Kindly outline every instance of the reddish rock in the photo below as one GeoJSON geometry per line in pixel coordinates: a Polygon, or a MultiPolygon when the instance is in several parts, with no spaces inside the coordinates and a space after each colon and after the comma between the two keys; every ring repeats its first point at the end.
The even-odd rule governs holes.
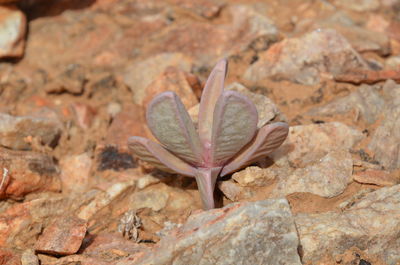
{"type": "Polygon", "coordinates": [[[0,168],[1,172],[0,193],[0,198],[21,198],[29,193],[41,191],[54,191],[56,192],[61,190],[61,184],[59,176],[59,171],[51,157],[43,154],[27,151],[12,151],[4,148],[0,150],[0,168]]]}
{"type": "Polygon", "coordinates": [[[400,183],[400,179],[395,177],[390,172],[382,170],[367,169],[366,171],[357,172],[357,173],[353,175],[353,179],[358,182],[360,183],[371,184],[381,186],[392,186],[397,184],[400,183]]]}
{"type": "Polygon", "coordinates": [[[264,53],[260,55],[259,60],[250,66],[245,73],[244,78],[253,82],[257,82],[263,79],[273,77],[271,78],[285,79],[308,85],[319,83],[321,74],[337,75],[345,72],[349,69],[360,68],[369,69],[366,63],[361,57],[351,46],[347,40],[335,30],[327,29],[324,30],[316,30],[299,38],[292,38],[286,39],[274,45],[264,53]]]}
{"type": "Polygon", "coordinates": [[[168,91],[172,91],[176,93],[180,98],[187,109],[188,109],[199,103],[188,81],[184,72],[174,67],[168,67],[165,72],[156,78],[146,89],[146,95],[141,105],[147,106],[150,101],[158,94],[162,92],[168,91]]]}
{"type": "Polygon", "coordinates": [[[60,160],[62,188],[63,192],[80,192],[85,191],[88,187],[89,182],[90,178],[90,172],[92,165],[92,159],[88,153],[82,153],[84,154],[77,155],[65,156],[60,160]]]}
{"type": "Polygon", "coordinates": [[[33,245],[37,237],[42,231],[43,226],[52,218],[58,215],[65,214],[68,208],[68,200],[57,194],[50,194],[44,194],[39,198],[27,202],[15,204],[0,214],[0,247],[9,246],[13,246],[24,249],[33,245]]]}
{"type": "Polygon", "coordinates": [[[24,52],[25,41],[26,25],[26,19],[24,14],[20,11],[14,7],[6,6],[0,6],[0,58],[9,57],[21,57],[24,52]]]}
{"type": "Polygon", "coordinates": [[[121,112],[116,115],[111,124],[107,132],[105,141],[105,145],[116,145],[120,150],[124,151],[128,151],[127,144],[127,139],[132,136],[142,136],[147,137],[147,130],[146,123],[144,115],[144,109],[138,105],[130,104],[126,104],[121,112]]]}
{"type": "Polygon", "coordinates": [[[39,238],[35,245],[36,251],[44,253],[59,255],[70,255],[76,253],[79,249],[85,236],[87,228],[87,224],[85,220],[72,216],[58,217],[53,223],[46,227],[43,233],[39,238]]]}
{"type": "Polygon", "coordinates": [[[208,18],[212,18],[216,16],[220,11],[223,5],[223,1],[203,0],[194,1],[188,0],[170,0],[172,3],[180,7],[182,7],[192,11],[201,16],[208,18]]]}
{"type": "Polygon", "coordinates": [[[81,128],[86,130],[89,129],[96,114],[96,113],[95,109],[88,105],[83,103],[73,103],[71,106],[72,111],[74,114],[77,123],[81,128]]]}
{"type": "Polygon", "coordinates": [[[0,248],[0,264],[3,265],[21,265],[21,261],[20,260],[21,258],[19,254],[12,250],[7,248],[0,248]]]}

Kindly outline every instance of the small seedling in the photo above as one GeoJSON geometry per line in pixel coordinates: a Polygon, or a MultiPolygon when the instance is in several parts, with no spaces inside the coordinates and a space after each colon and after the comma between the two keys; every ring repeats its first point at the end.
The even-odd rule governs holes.
{"type": "Polygon", "coordinates": [[[266,125],[257,129],[258,115],[255,105],[246,97],[235,91],[224,91],[224,82],[227,70],[227,60],[220,60],[212,71],[203,90],[199,109],[198,126],[197,130],[179,97],[173,92],[167,91],[156,96],[149,104],[146,115],[148,126],[161,145],[145,138],[135,136],[129,138],[128,143],[131,150],[143,160],[163,170],[188,176],[195,177],[205,210],[215,208],[213,195],[217,177],[229,174],[264,157],[280,146],[287,136],[288,132],[288,124],[281,122],[266,125]]]}

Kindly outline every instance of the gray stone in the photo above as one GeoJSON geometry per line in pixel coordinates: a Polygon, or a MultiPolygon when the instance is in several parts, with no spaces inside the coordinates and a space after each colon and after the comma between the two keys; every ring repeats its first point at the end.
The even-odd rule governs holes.
{"type": "Polygon", "coordinates": [[[62,131],[62,124],[57,120],[46,118],[26,116],[12,116],[4,113],[0,113],[0,145],[9,148],[17,150],[26,150],[31,148],[31,143],[34,138],[38,140],[39,143],[54,147],[57,143],[62,131]],[[32,138],[31,140],[27,139],[30,137],[32,138]]]}
{"type": "Polygon", "coordinates": [[[260,54],[259,60],[250,66],[246,71],[244,75],[244,79],[254,82],[267,78],[285,79],[308,85],[319,83],[321,74],[337,75],[345,72],[350,69],[357,68],[368,68],[366,63],[345,38],[336,31],[332,29],[319,29],[306,34],[299,38],[289,38],[273,45],[265,52],[260,54]]]}
{"type": "MultiPolygon", "coordinates": [[[[358,90],[345,97],[334,100],[322,106],[311,109],[307,114],[311,116],[332,116],[340,114],[344,114],[348,113],[353,110],[363,118],[370,124],[374,123],[378,118],[384,108],[385,104],[384,100],[377,91],[375,87],[367,85],[363,85],[358,88],[358,90]]],[[[356,115],[355,119],[358,119],[359,115],[356,115]]]]}
{"type": "Polygon", "coordinates": [[[182,70],[190,72],[192,62],[189,58],[180,53],[163,53],[151,57],[144,60],[136,62],[135,64],[131,65],[125,69],[124,78],[125,83],[130,87],[134,94],[134,102],[140,105],[144,99],[146,95],[145,89],[169,66],[174,66],[182,70]]]}
{"type": "Polygon", "coordinates": [[[368,254],[374,254],[380,256],[390,265],[394,265],[400,262],[399,247],[400,207],[400,185],[387,187],[368,194],[348,208],[342,212],[331,212],[312,214],[299,214],[295,216],[295,220],[301,243],[304,253],[303,258],[303,262],[314,262],[321,258],[328,253],[334,255],[341,254],[349,248],[354,246],[364,251],[368,254]]]}
{"type": "Polygon", "coordinates": [[[386,99],[386,103],[383,112],[383,119],[379,127],[375,131],[372,136],[372,139],[368,147],[374,152],[374,158],[378,161],[387,169],[395,169],[400,167],[400,86],[396,84],[392,81],[388,81],[383,88],[386,99]]]}
{"type": "Polygon", "coordinates": [[[26,18],[23,12],[14,7],[0,6],[0,58],[7,57],[20,57],[24,54],[25,38],[26,29],[27,25],[26,18]]]}
{"type": "Polygon", "coordinates": [[[352,161],[351,154],[346,150],[336,150],[330,152],[321,159],[310,165],[304,168],[299,168],[287,176],[279,176],[279,180],[277,186],[272,192],[273,197],[283,196],[297,192],[309,192],[324,197],[330,198],[341,194],[352,180],[353,163],[352,161]]]}
{"type": "Polygon", "coordinates": [[[364,135],[359,131],[339,122],[331,122],[330,123],[303,125],[290,127],[288,137],[280,148],[271,154],[270,157],[278,164],[283,167],[288,165],[294,167],[303,167],[318,160],[327,154],[327,153],[336,149],[349,149],[364,138],[364,135]]]}
{"type": "Polygon", "coordinates": [[[145,255],[134,262],[125,260],[118,262],[119,265],[128,264],[200,264],[204,265],[209,264],[262,264],[267,265],[286,264],[291,265],[302,264],[297,251],[298,240],[289,205],[285,199],[269,200],[248,203],[239,203],[231,204],[223,208],[193,214],[184,225],[163,237],[150,254],[145,255]]]}

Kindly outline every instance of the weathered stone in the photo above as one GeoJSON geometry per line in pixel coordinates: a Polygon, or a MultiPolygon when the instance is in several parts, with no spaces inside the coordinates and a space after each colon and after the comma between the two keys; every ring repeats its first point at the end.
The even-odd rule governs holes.
{"type": "MultiPolygon", "coordinates": [[[[192,215],[184,225],[177,229],[173,230],[164,237],[160,241],[154,248],[152,252],[136,259],[135,264],[214,264],[292,264],[290,265],[301,264],[297,251],[298,239],[287,200],[280,200],[268,200],[251,203],[238,203],[229,205],[223,208],[202,212],[192,215]]],[[[121,260],[117,265],[129,264],[129,260],[121,260]]]]}
{"type": "Polygon", "coordinates": [[[149,174],[146,175],[138,179],[136,184],[138,189],[143,189],[151,185],[156,184],[160,182],[161,182],[160,179],[153,176],[149,174]]]}
{"type": "Polygon", "coordinates": [[[74,114],[75,119],[77,123],[82,129],[86,130],[90,128],[91,126],[96,113],[95,109],[88,105],[83,103],[74,103],[71,105],[71,109],[74,114]]]}
{"type": "Polygon", "coordinates": [[[182,7],[183,7],[196,13],[197,14],[206,18],[212,18],[216,16],[220,11],[223,5],[223,1],[203,0],[196,1],[180,0],[173,0],[169,2],[171,2],[176,5],[182,7]]]}
{"type": "Polygon", "coordinates": [[[25,116],[21,116],[17,117],[2,113],[0,113],[0,144],[8,148],[19,150],[23,150],[30,149],[31,147],[32,138],[36,138],[41,144],[47,145],[54,147],[57,143],[62,131],[62,126],[60,122],[56,120],[44,118],[25,116]]]}
{"type": "Polygon", "coordinates": [[[329,17],[317,22],[314,28],[329,28],[334,29],[346,38],[354,49],[359,52],[377,52],[382,55],[388,55],[390,52],[390,42],[388,36],[383,31],[379,32],[370,30],[366,28],[360,26],[353,20],[343,11],[339,11],[329,17]]]}
{"type": "Polygon", "coordinates": [[[237,172],[232,175],[232,179],[233,179],[240,185],[245,187],[260,186],[265,186],[271,183],[277,176],[277,172],[269,169],[268,168],[264,169],[254,166],[250,166],[241,171],[237,172]]]}
{"type": "Polygon", "coordinates": [[[236,91],[247,97],[255,104],[258,114],[258,118],[259,120],[257,125],[259,129],[260,128],[269,122],[273,120],[278,121],[286,121],[286,117],[282,114],[278,108],[273,102],[272,100],[265,96],[261,94],[252,93],[245,87],[239,83],[236,82],[229,85],[224,89],[236,91]]]}
{"type": "Polygon", "coordinates": [[[82,94],[84,90],[84,86],[87,81],[86,74],[86,70],[81,66],[77,64],[69,64],[65,70],[56,76],[43,87],[43,90],[48,93],[61,93],[65,92],[70,93],[76,95],[82,94]]]}
{"type": "Polygon", "coordinates": [[[366,169],[368,170],[358,172],[353,175],[354,182],[355,181],[360,183],[371,184],[381,186],[392,186],[400,183],[400,178],[398,177],[394,176],[395,172],[391,173],[387,171],[382,170],[366,169]]]}
{"type": "Polygon", "coordinates": [[[59,171],[52,158],[44,154],[27,151],[14,151],[2,148],[0,148],[0,168],[1,172],[0,191],[0,198],[8,198],[21,199],[27,194],[34,192],[45,191],[52,191],[56,192],[61,190],[61,182],[59,176],[59,171]]]}
{"type": "Polygon", "coordinates": [[[398,228],[400,225],[400,185],[390,187],[386,187],[366,195],[360,200],[356,202],[348,209],[341,212],[331,212],[312,214],[299,214],[295,216],[295,220],[303,251],[303,262],[315,262],[328,253],[335,255],[342,253],[350,247],[355,246],[369,254],[375,254],[381,256],[388,264],[393,265],[400,261],[400,255],[398,251],[398,228]]]}
{"type": "Polygon", "coordinates": [[[19,252],[17,254],[14,250],[6,248],[0,248],[0,264],[5,265],[21,265],[19,252]]]}
{"type": "Polygon", "coordinates": [[[27,246],[32,246],[36,240],[37,236],[42,232],[43,225],[49,222],[50,219],[65,213],[68,209],[68,200],[57,194],[46,194],[40,198],[23,203],[17,204],[9,208],[0,215],[0,246],[16,246],[23,249],[27,246]]]}
{"type": "Polygon", "coordinates": [[[287,176],[279,176],[279,181],[276,188],[272,192],[273,197],[283,196],[297,192],[309,192],[324,197],[330,198],[341,194],[352,180],[353,165],[351,155],[347,150],[336,150],[330,152],[325,156],[316,162],[303,168],[296,169],[295,171],[287,176]]]}
{"type": "MultiPolygon", "coordinates": [[[[374,123],[378,118],[384,108],[385,104],[384,100],[377,91],[375,86],[361,85],[358,90],[345,97],[337,99],[322,106],[314,108],[307,112],[307,115],[314,116],[332,116],[340,114],[344,114],[348,113],[353,110],[355,110],[357,114],[359,114],[370,124],[374,123]]],[[[354,118],[358,119],[358,115],[354,118]]]]}
{"type": "Polygon", "coordinates": [[[361,12],[369,11],[373,11],[379,8],[380,6],[380,1],[378,0],[359,0],[348,2],[350,1],[342,0],[334,0],[334,4],[340,7],[351,10],[361,12]]]}
{"type": "Polygon", "coordinates": [[[146,94],[142,101],[138,103],[143,106],[147,106],[150,101],[158,94],[167,91],[172,91],[176,93],[182,101],[187,109],[192,107],[197,104],[198,104],[198,100],[195,95],[188,81],[187,81],[185,73],[175,67],[167,67],[165,71],[152,82],[146,89],[146,94]]]}
{"type": "Polygon", "coordinates": [[[182,211],[188,209],[195,209],[196,206],[192,197],[193,196],[184,190],[171,187],[163,183],[157,183],[159,184],[152,185],[144,189],[134,193],[130,198],[130,204],[132,210],[137,210],[141,208],[149,208],[156,212],[161,210],[166,209],[170,211],[182,211]]]}
{"type": "Polygon", "coordinates": [[[143,108],[135,104],[126,104],[121,112],[118,113],[114,118],[107,132],[106,138],[103,145],[116,145],[120,151],[128,151],[127,142],[128,138],[132,136],[142,136],[147,137],[148,133],[147,132],[148,130],[146,126],[145,116],[143,108]]]}
{"type": "Polygon", "coordinates": [[[294,167],[304,167],[310,163],[317,161],[328,153],[336,149],[349,149],[364,138],[364,135],[360,132],[344,124],[337,122],[333,122],[331,123],[315,124],[295,126],[290,127],[288,137],[280,148],[271,154],[270,157],[277,163],[283,166],[288,164],[294,167]]]}
{"type": "Polygon", "coordinates": [[[90,179],[90,172],[92,165],[92,159],[88,153],[82,153],[84,154],[68,156],[63,157],[60,161],[61,173],[61,179],[63,192],[82,192],[86,190],[88,186],[90,179]]]}
{"type": "Polygon", "coordinates": [[[25,35],[27,26],[26,18],[23,12],[19,11],[16,7],[6,6],[0,6],[0,58],[9,57],[20,57],[24,54],[25,39],[25,35]]]}
{"type": "Polygon", "coordinates": [[[140,61],[130,66],[125,70],[124,79],[125,83],[130,87],[134,94],[134,103],[140,105],[142,104],[147,94],[146,89],[157,77],[163,73],[168,66],[174,66],[184,71],[190,71],[191,65],[191,60],[187,57],[180,53],[163,53],[150,57],[143,61],[140,61]]]}
{"type": "Polygon", "coordinates": [[[113,200],[125,192],[134,189],[134,182],[123,182],[114,184],[105,191],[100,192],[89,202],[78,210],[77,215],[80,219],[88,220],[96,214],[100,210],[111,203],[113,200]]]}
{"type": "Polygon", "coordinates": [[[393,82],[388,81],[383,88],[386,98],[386,103],[383,112],[383,119],[379,127],[373,132],[372,139],[368,147],[374,152],[374,158],[380,162],[386,169],[393,169],[400,168],[400,86],[393,82]]]}
{"type": "Polygon", "coordinates": [[[34,250],[32,249],[27,249],[22,253],[21,258],[21,265],[40,265],[38,257],[36,256],[34,250]]]}
{"type": "Polygon", "coordinates": [[[79,249],[81,245],[87,229],[87,224],[85,220],[78,218],[74,216],[63,216],[53,221],[53,223],[46,227],[42,234],[39,238],[35,245],[35,250],[39,252],[57,255],[70,255],[76,253],[79,249]]]}
{"type": "Polygon", "coordinates": [[[368,66],[358,53],[354,50],[345,38],[334,30],[330,29],[318,29],[299,38],[289,38],[275,44],[265,52],[261,54],[259,60],[250,66],[244,74],[244,79],[254,82],[270,77],[289,80],[303,84],[310,85],[320,82],[320,73],[334,75],[343,73],[352,68],[368,68],[368,66]]]}

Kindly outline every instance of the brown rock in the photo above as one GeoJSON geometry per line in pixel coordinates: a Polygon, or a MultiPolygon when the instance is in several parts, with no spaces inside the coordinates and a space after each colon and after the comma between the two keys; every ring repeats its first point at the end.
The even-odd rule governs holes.
{"type": "Polygon", "coordinates": [[[187,9],[192,11],[201,16],[208,18],[212,18],[216,16],[220,11],[223,5],[222,1],[202,0],[195,1],[187,0],[170,0],[170,2],[176,5],[187,9]]]}
{"type": "Polygon", "coordinates": [[[233,174],[232,177],[239,185],[244,187],[261,186],[265,186],[273,182],[273,180],[277,177],[275,172],[273,170],[265,169],[260,168],[255,166],[251,166],[233,174]]]}
{"type": "Polygon", "coordinates": [[[40,198],[25,202],[13,205],[0,214],[0,247],[5,246],[15,246],[24,249],[33,245],[37,237],[42,231],[43,226],[51,219],[58,215],[64,214],[68,209],[68,200],[57,194],[53,194],[44,194],[40,198]]]}
{"type": "Polygon", "coordinates": [[[3,265],[21,265],[20,257],[21,256],[11,249],[5,248],[0,248],[0,264],[3,265]]]}
{"type": "Polygon", "coordinates": [[[79,249],[81,245],[87,229],[87,224],[85,220],[78,218],[74,216],[64,216],[56,219],[53,223],[46,227],[43,233],[39,238],[35,245],[35,250],[44,253],[52,254],[57,255],[70,255],[76,253],[79,249]]]}
{"type": "Polygon", "coordinates": [[[347,40],[335,30],[329,29],[322,30],[318,29],[299,38],[292,38],[286,39],[274,45],[260,56],[259,60],[248,68],[243,77],[250,81],[255,82],[269,77],[286,79],[303,84],[310,85],[320,82],[320,75],[324,73],[332,75],[337,75],[341,73],[345,73],[348,69],[359,68],[368,68],[367,64],[355,50],[351,46],[347,40]]]}
{"type": "Polygon", "coordinates": [[[113,120],[107,132],[106,138],[104,144],[109,145],[114,145],[118,146],[118,149],[124,151],[128,151],[127,142],[128,138],[132,136],[140,136],[147,137],[148,134],[146,124],[144,110],[143,108],[135,104],[126,104],[121,112],[118,113],[113,120]]]}
{"type": "Polygon", "coordinates": [[[146,95],[140,105],[147,106],[150,101],[158,94],[162,92],[168,91],[172,91],[176,93],[180,98],[187,109],[188,109],[199,103],[188,81],[184,72],[175,67],[168,67],[165,71],[152,82],[146,89],[146,95]]]}
{"type": "Polygon", "coordinates": [[[80,192],[85,191],[88,187],[89,182],[90,178],[90,172],[92,165],[92,159],[88,153],[82,153],[84,154],[68,156],[63,157],[60,161],[61,173],[61,179],[63,192],[80,192]]]}
{"type": "Polygon", "coordinates": [[[390,172],[382,170],[378,170],[368,169],[368,170],[355,173],[353,176],[354,181],[356,181],[360,183],[371,184],[381,186],[392,186],[397,184],[400,183],[400,179],[395,177],[390,172]]]}
{"type": "Polygon", "coordinates": [[[0,148],[0,168],[1,172],[0,193],[0,198],[21,198],[29,193],[41,191],[61,191],[61,184],[59,176],[59,171],[54,163],[52,158],[43,154],[26,151],[12,151],[4,148],[0,148]]]}
{"type": "Polygon", "coordinates": [[[191,60],[187,57],[180,53],[162,53],[164,54],[159,54],[141,61],[129,66],[125,71],[124,78],[125,83],[129,86],[134,93],[134,103],[141,105],[147,93],[146,89],[159,75],[163,73],[168,66],[174,66],[184,71],[190,71],[191,65],[191,60]]]}
{"type": "Polygon", "coordinates": [[[21,57],[24,52],[26,27],[26,18],[24,14],[20,11],[14,7],[6,6],[0,6],[0,58],[9,57],[21,57]]]}
{"type": "Polygon", "coordinates": [[[22,253],[21,258],[21,265],[40,265],[38,257],[36,256],[34,250],[32,249],[27,249],[22,253]]]}
{"type": "Polygon", "coordinates": [[[43,117],[21,116],[12,116],[4,113],[0,113],[0,144],[11,149],[22,150],[30,149],[32,144],[33,139],[35,139],[41,144],[54,147],[57,143],[62,131],[62,124],[57,120],[43,117]]]}
{"type": "Polygon", "coordinates": [[[83,103],[73,103],[71,106],[72,111],[74,114],[77,123],[81,128],[86,130],[89,129],[96,114],[96,113],[95,109],[88,105],[83,103]]]}

